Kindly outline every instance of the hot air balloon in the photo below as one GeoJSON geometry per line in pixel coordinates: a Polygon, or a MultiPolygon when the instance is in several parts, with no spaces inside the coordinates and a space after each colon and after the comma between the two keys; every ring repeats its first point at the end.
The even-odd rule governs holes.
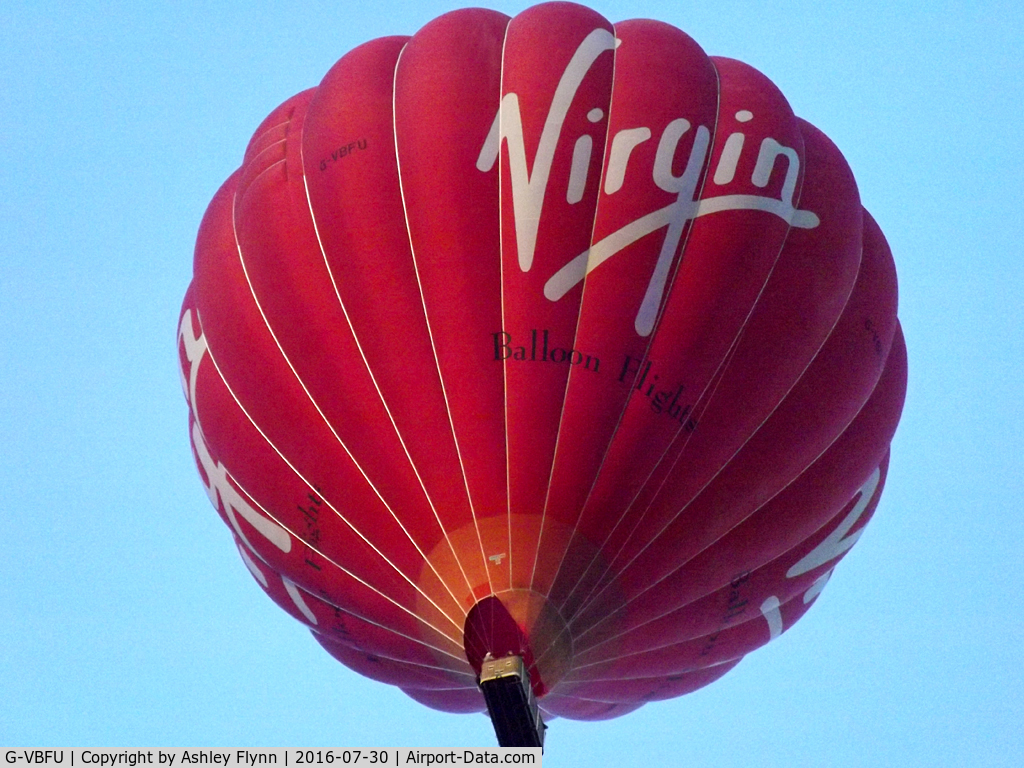
{"type": "Polygon", "coordinates": [[[257,583],[344,665],[443,712],[490,712],[502,745],[540,745],[546,718],[605,719],[706,686],[793,625],[814,601],[879,504],[905,391],[907,355],[898,323],[895,268],[885,238],[861,204],[851,170],[829,138],[794,114],[780,91],[760,72],[735,60],[709,56],[681,30],[654,20],[611,22],[580,5],[548,2],[513,17],[477,8],[442,15],[412,36],[374,39],[340,58],[319,85],[284,102],[258,127],[238,168],[215,195],[199,228],[192,279],[180,314],[178,345],[192,447],[203,485],[257,583]]]}

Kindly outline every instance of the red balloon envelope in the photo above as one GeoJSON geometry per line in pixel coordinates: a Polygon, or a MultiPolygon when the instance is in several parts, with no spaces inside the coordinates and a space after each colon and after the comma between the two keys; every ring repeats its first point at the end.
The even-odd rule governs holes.
{"type": "Polygon", "coordinates": [[[822,133],[794,115],[780,91],[759,72],[735,60],[711,57],[675,27],[645,19],[613,24],[583,6],[552,2],[511,17],[479,8],[444,14],[412,36],[376,39],[343,56],[319,85],[286,101],[257,128],[240,167],[216,194],[202,223],[179,327],[179,351],[194,453],[204,485],[256,581],[339,661],[436,709],[468,713],[486,708],[477,680],[486,656],[520,655],[542,710],[550,716],[601,720],[705,686],[791,626],[812,603],[879,503],[905,390],[907,356],[896,317],[896,274],[885,239],[863,207],[845,159],[822,133]]]}

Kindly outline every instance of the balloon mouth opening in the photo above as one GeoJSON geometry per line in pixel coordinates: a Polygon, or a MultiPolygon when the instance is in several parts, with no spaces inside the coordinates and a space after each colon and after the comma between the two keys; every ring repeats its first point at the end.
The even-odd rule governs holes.
{"type": "Polygon", "coordinates": [[[536,697],[543,697],[564,675],[571,663],[571,641],[565,623],[544,596],[528,590],[514,589],[480,599],[468,613],[464,627],[464,648],[468,660],[479,677],[486,660],[515,656],[521,659],[530,680],[530,685],[536,697]]]}

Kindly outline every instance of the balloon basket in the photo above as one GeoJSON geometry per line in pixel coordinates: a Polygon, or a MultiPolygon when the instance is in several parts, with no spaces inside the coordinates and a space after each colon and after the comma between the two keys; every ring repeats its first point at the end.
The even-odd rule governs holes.
{"type": "Polygon", "coordinates": [[[547,726],[543,722],[532,687],[528,670],[519,656],[511,655],[495,660],[488,654],[482,665],[479,682],[500,747],[543,747],[544,735],[547,726]]]}

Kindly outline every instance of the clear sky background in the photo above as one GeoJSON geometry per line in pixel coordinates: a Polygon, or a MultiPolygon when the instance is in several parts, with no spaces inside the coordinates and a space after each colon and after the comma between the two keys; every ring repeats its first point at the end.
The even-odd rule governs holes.
{"type": "MultiPolygon", "coordinates": [[[[253,129],[279,101],[318,82],[335,60],[365,39],[409,33],[456,5],[436,0],[380,3],[72,2],[2,0],[0,15],[0,746],[214,746],[361,747],[494,745],[493,731],[484,716],[440,714],[340,666],[256,587],[201,487],[191,456],[175,349],[178,309],[190,276],[195,233],[209,198],[236,166],[253,129]]],[[[910,364],[908,399],[895,441],[887,489],[874,519],[806,618],[720,681],[694,694],[603,723],[552,722],[546,765],[825,766],[1019,766],[1024,752],[1024,515],[1024,298],[1024,5],[1014,0],[830,2],[635,2],[600,0],[591,4],[612,21],[647,15],[687,30],[708,52],[746,60],[774,79],[799,114],[825,131],[843,151],[895,254],[910,364]]],[[[491,6],[513,15],[527,5],[500,1],[491,6]]]]}

